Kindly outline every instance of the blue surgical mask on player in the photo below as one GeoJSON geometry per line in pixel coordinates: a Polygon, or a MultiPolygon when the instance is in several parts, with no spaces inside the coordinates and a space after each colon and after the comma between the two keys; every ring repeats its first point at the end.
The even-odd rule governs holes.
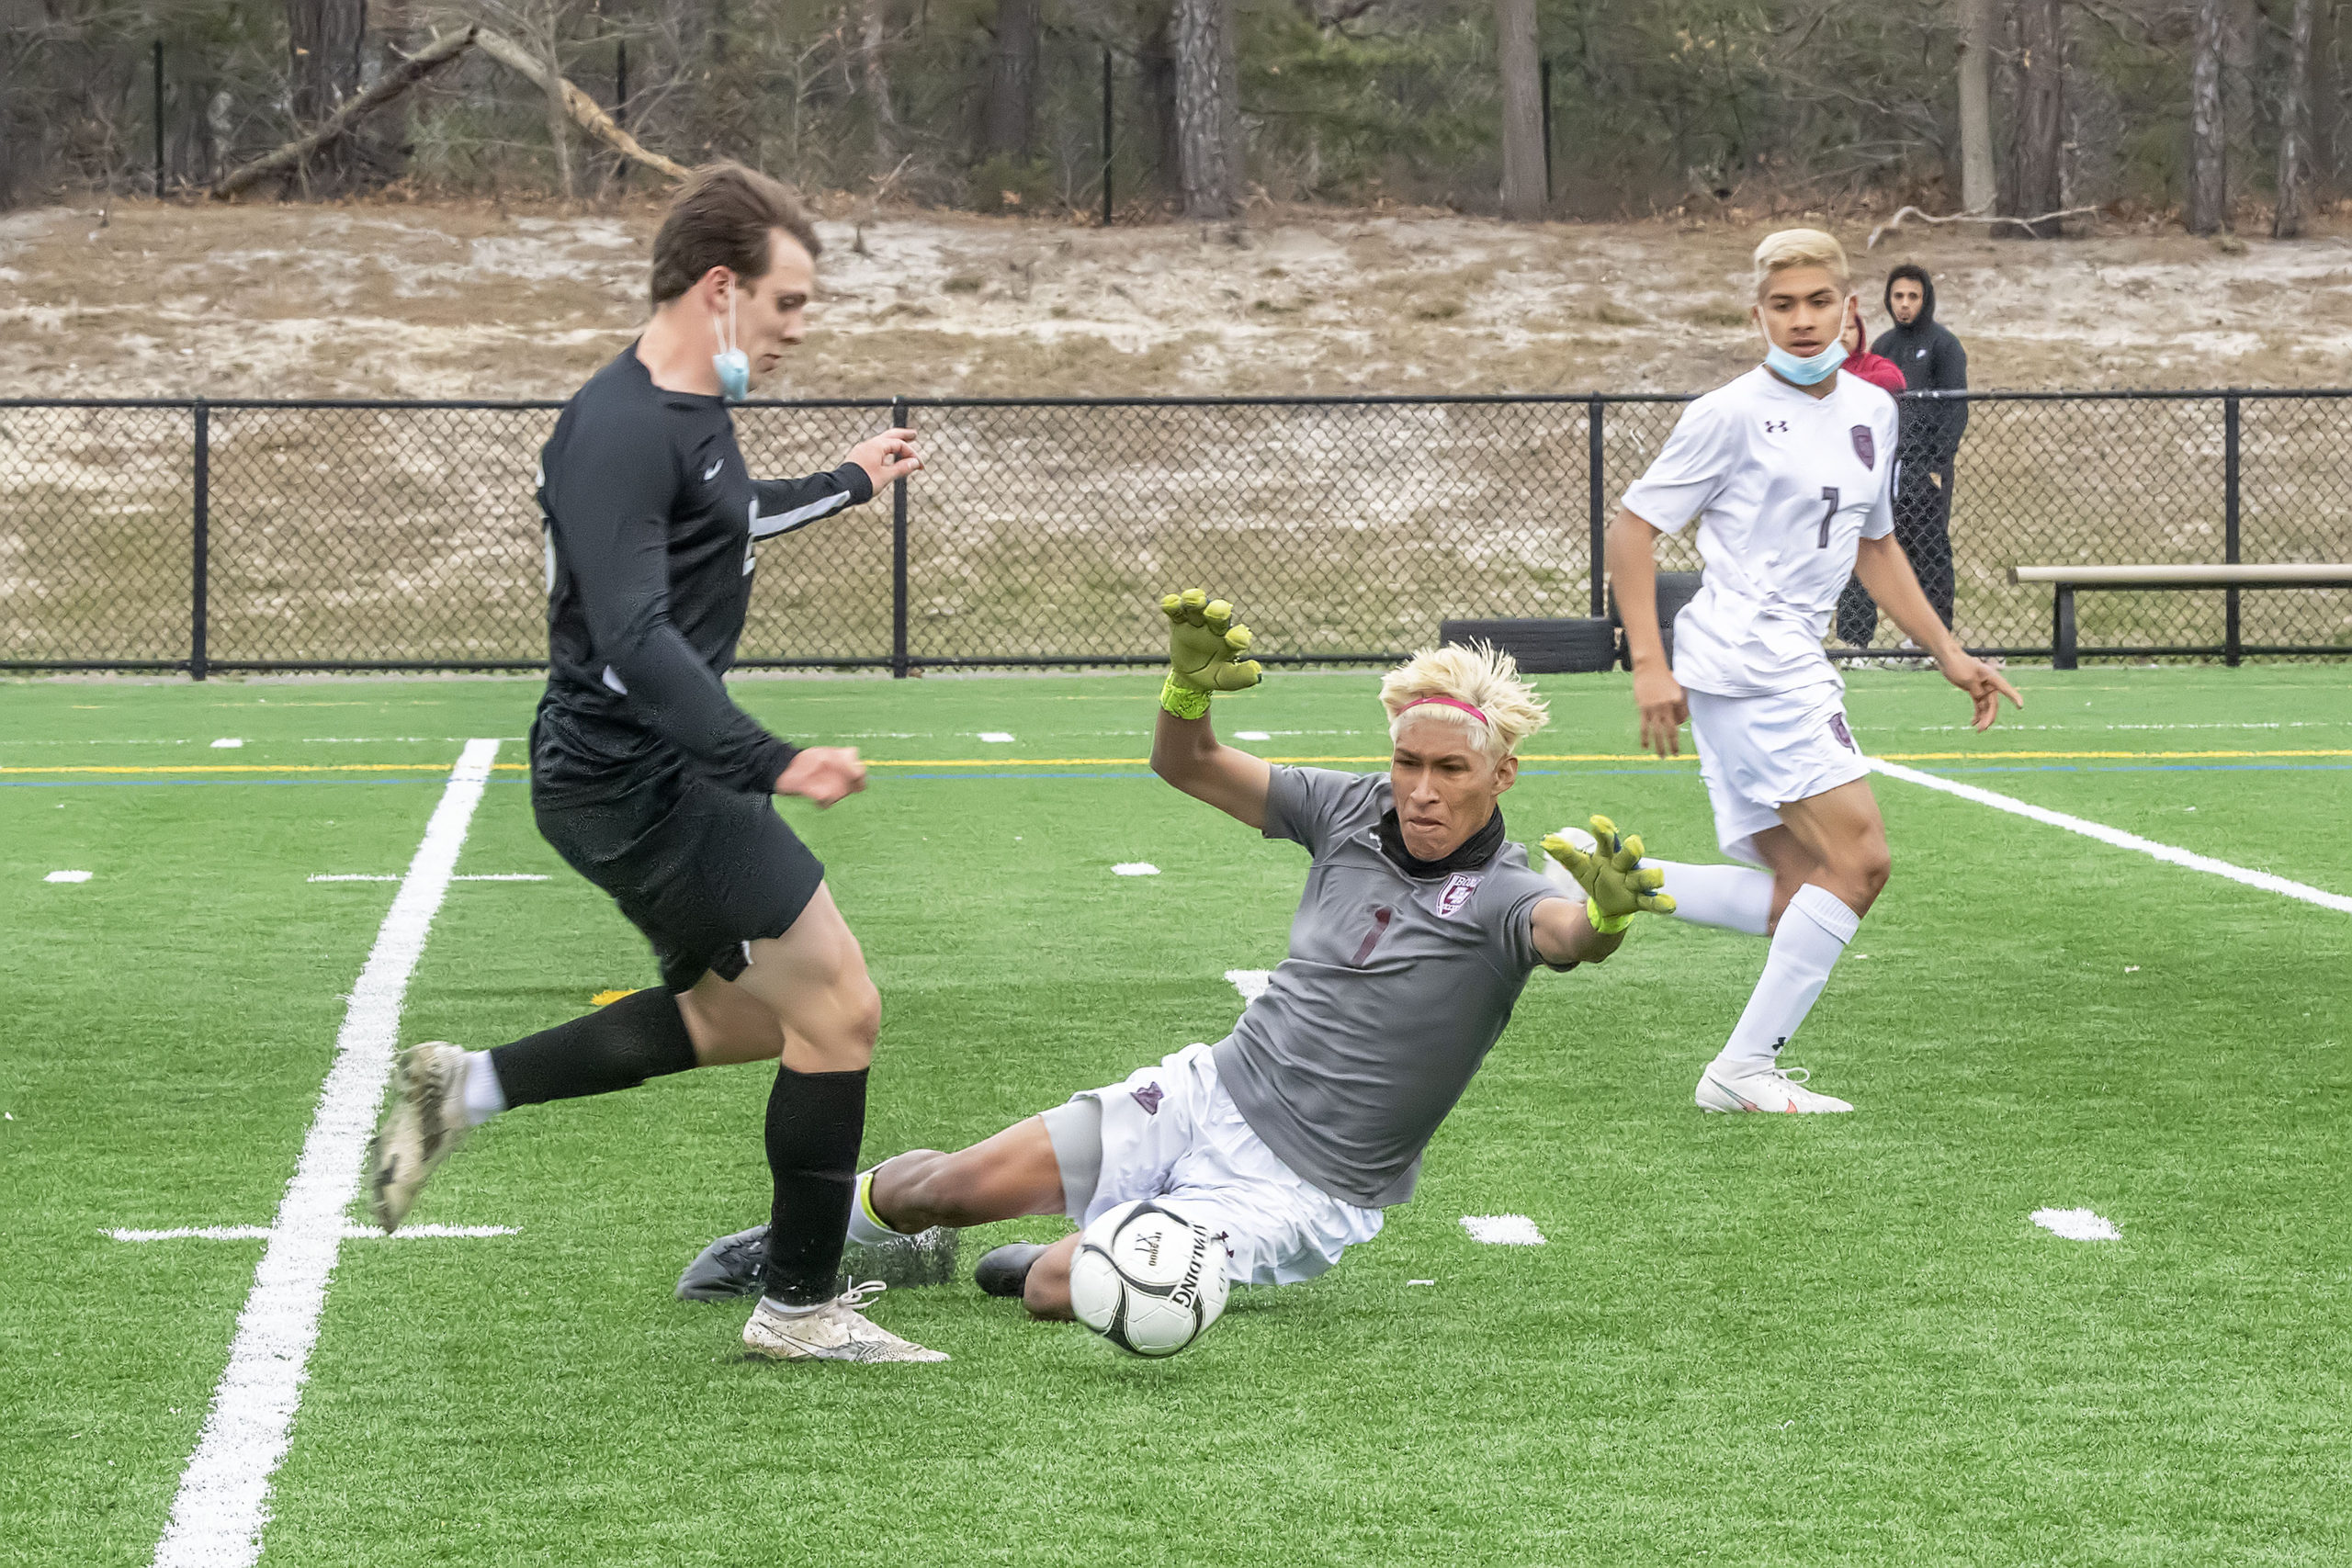
{"type": "Polygon", "coordinates": [[[721,333],[715,317],[713,321],[714,333],[720,344],[720,351],[712,356],[712,363],[718,380],[722,396],[729,402],[741,402],[747,399],[750,391],[750,364],[744,350],[731,342],[735,335],[735,295],[729,289],[727,328],[721,333]]]}
{"type": "Polygon", "coordinates": [[[1810,356],[1800,356],[1776,344],[1769,344],[1764,362],[1767,367],[1787,380],[1800,386],[1813,386],[1833,374],[1849,356],[1842,341],[1835,341],[1821,352],[1810,356]]]}

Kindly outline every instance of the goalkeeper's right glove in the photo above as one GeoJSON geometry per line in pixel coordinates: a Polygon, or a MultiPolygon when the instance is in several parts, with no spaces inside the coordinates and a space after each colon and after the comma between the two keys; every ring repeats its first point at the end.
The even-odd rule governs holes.
{"type": "Polygon", "coordinates": [[[1665,874],[1659,868],[1640,868],[1644,844],[1638,835],[1621,838],[1611,818],[1596,814],[1589,820],[1596,849],[1589,852],[1559,832],[1544,839],[1543,850],[1564,867],[1588,895],[1587,917],[1597,931],[1614,934],[1626,929],[1634,912],[1670,913],[1677,908],[1673,896],[1661,892],[1665,874]]]}
{"type": "Polygon", "coordinates": [[[1260,682],[1262,671],[1259,661],[1243,659],[1253,639],[1247,626],[1232,624],[1233,608],[1226,600],[1210,601],[1203,589],[1164,595],[1160,606],[1170,621],[1170,665],[1160,699],[1163,707],[1179,717],[1198,718],[1206,714],[1211,694],[1244,690],[1260,682]]]}

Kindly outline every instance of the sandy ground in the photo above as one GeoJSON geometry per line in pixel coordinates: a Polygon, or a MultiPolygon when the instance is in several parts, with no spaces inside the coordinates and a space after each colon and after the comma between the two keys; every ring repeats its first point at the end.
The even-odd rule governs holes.
{"type": "MultiPolygon", "coordinates": [[[[1259,214],[1232,231],[1177,225],[1111,230],[913,211],[821,225],[828,249],[808,344],[770,392],[785,396],[1096,394],[1257,392],[1689,390],[1719,382],[1755,358],[1745,314],[1745,255],[1764,225],[1667,223],[1519,227],[1449,215],[1377,216],[1301,210],[1259,214]]],[[[239,206],[126,204],[110,212],[54,207],[0,217],[0,378],[12,395],[562,397],[626,342],[643,314],[641,287],[656,211],[649,205],[573,217],[464,205],[239,206]]],[[[2352,239],[2335,231],[2300,242],[2207,242],[2148,231],[2034,245],[1939,229],[1894,236],[1864,259],[1868,279],[1896,260],[1920,260],[1939,276],[1943,318],[1968,344],[1975,385],[2018,388],[2342,384],[2352,380],[2352,239]]],[[[1843,235],[1860,256],[1865,229],[1843,235]]]]}

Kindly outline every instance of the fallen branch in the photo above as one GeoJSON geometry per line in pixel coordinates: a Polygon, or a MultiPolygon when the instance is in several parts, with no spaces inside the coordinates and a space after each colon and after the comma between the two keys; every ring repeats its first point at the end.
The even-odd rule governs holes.
{"type": "Polygon", "coordinates": [[[475,43],[478,29],[471,28],[441,36],[345,105],[310,134],[285,144],[224,176],[209,192],[215,200],[227,200],[263,179],[297,171],[309,158],[355,128],[360,120],[389,103],[475,43]]]}
{"type": "Polygon", "coordinates": [[[2010,224],[2027,227],[2072,216],[2093,214],[2098,210],[2096,205],[2062,209],[2030,218],[2019,218],[1971,213],[1933,216],[1914,206],[1905,206],[1885,222],[1873,229],[1866,241],[1866,249],[1874,249],[1882,236],[1899,228],[1906,218],[1916,218],[1929,224],[1962,223],[2010,224]]]}
{"type": "Polygon", "coordinates": [[[483,52],[537,85],[543,92],[559,93],[564,108],[573,122],[620,154],[674,180],[684,181],[690,172],[676,163],[646,150],[582,90],[560,75],[553,76],[554,87],[546,63],[511,38],[487,28],[477,28],[475,39],[483,52]]]}

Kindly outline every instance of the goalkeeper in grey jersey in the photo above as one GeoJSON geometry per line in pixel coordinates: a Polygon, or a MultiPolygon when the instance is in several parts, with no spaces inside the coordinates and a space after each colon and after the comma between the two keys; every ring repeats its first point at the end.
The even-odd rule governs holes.
{"type": "MultiPolygon", "coordinates": [[[[1516,781],[1518,746],[1546,722],[1545,708],[1504,654],[1452,647],[1423,652],[1386,675],[1380,689],[1394,747],[1388,772],[1366,775],[1277,765],[1218,743],[1207,716],[1212,694],[1256,684],[1261,673],[1229,607],[1196,591],[1167,598],[1172,656],[1153,744],[1153,770],[1180,790],[1313,857],[1285,959],[1224,1042],[1192,1045],[956,1153],[909,1152],[862,1173],[849,1231],[852,1261],[888,1272],[893,1256],[935,1255],[939,1232],[1021,1215],[1062,1213],[1083,1227],[1133,1199],[1152,1198],[1224,1241],[1229,1279],[1269,1285],[1313,1278],[1382,1229],[1382,1210],[1412,1195],[1424,1149],[1501,1033],[1530,973],[1606,959],[1637,912],[1670,910],[1657,872],[1638,869],[1641,846],[1596,817],[1592,852],[1556,836],[1544,842],[1559,864],[1547,875],[1508,836],[1498,801],[1516,781]]],[[[990,1294],[1019,1295],[1038,1317],[1068,1317],[1074,1235],[1050,1246],[1001,1247],[981,1260],[978,1280],[990,1294]]],[[[682,1296],[724,1295],[755,1279],[761,1234],[753,1230],[713,1243],[680,1282],[682,1296]]]]}

